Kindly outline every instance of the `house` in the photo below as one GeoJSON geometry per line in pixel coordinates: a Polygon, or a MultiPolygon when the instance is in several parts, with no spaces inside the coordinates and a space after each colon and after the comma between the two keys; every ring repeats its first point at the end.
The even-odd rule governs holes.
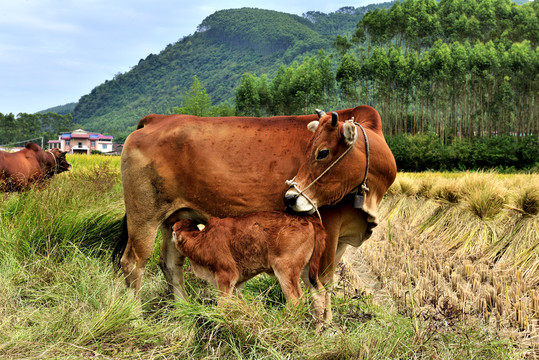
{"type": "Polygon", "coordinates": [[[59,140],[52,140],[48,141],[48,145],[49,149],[58,148],[63,151],[66,151],[72,154],[90,154],[93,150],[97,150],[103,153],[108,153],[113,151],[113,136],[105,136],[101,134],[92,133],[79,129],[69,133],[65,133],[59,136],[59,140]]]}

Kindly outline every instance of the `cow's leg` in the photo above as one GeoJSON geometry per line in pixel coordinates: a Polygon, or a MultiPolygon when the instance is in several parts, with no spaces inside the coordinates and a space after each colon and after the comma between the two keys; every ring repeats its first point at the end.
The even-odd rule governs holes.
{"type": "Polygon", "coordinates": [[[334,273],[336,265],[346,246],[342,247],[338,241],[340,226],[340,224],[335,222],[328,222],[326,226],[326,246],[324,251],[320,260],[320,274],[319,278],[321,282],[326,290],[324,320],[328,322],[332,320],[331,301],[331,290],[334,280],[334,273]]]}
{"type": "Polygon", "coordinates": [[[159,265],[164,275],[170,290],[174,296],[185,301],[189,301],[185,291],[184,268],[185,257],[178,252],[174,244],[172,237],[172,229],[170,226],[163,224],[160,229],[162,236],[162,242],[160,252],[160,256],[159,265]]]}
{"type": "MultiPolygon", "coordinates": [[[[331,270],[331,274],[328,273],[328,276],[331,276],[328,282],[332,288],[334,281],[334,277],[336,265],[338,265],[348,245],[344,243],[338,242],[337,248],[335,254],[334,261],[334,265],[331,270]]],[[[331,292],[327,291],[326,294],[326,300],[325,304],[326,308],[326,312],[325,317],[328,321],[332,319],[331,300],[331,292]]]]}
{"type": "Polygon", "coordinates": [[[127,245],[120,261],[121,266],[128,286],[135,289],[137,296],[139,296],[145,266],[152,252],[157,232],[157,226],[150,223],[141,221],[140,222],[134,221],[128,216],[127,218],[128,238],[127,245]]]}

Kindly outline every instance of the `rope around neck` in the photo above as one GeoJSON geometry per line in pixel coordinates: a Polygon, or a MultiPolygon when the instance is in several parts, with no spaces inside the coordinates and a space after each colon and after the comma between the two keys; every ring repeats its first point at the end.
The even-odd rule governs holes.
{"type": "Polygon", "coordinates": [[[54,160],[55,165],[53,173],[56,174],[58,171],[58,164],[56,156],[53,154],[51,150],[47,150],[46,152],[52,155],[52,156],[54,160]]]}
{"type": "Polygon", "coordinates": [[[364,194],[365,192],[369,191],[369,189],[366,184],[367,178],[368,177],[369,163],[370,156],[369,155],[369,143],[367,135],[365,130],[362,125],[356,122],[354,122],[354,124],[360,127],[363,133],[365,141],[365,142],[366,164],[364,178],[361,184],[360,184],[356,193],[356,195],[360,194],[364,194]]]}

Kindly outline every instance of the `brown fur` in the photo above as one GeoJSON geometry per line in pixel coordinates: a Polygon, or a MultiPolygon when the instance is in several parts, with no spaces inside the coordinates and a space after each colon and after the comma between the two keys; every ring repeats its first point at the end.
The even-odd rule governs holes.
{"type": "MultiPolygon", "coordinates": [[[[287,301],[295,302],[302,294],[299,283],[300,275],[309,262],[309,282],[314,290],[323,292],[323,288],[318,279],[319,261],[325,246],[325,234],[324,229],[318,218],[311,216],[306,217],[278,212],[261,212],[230,218],[210,218],[203,231],[199,231],[191,220],[182,220],[173,225],[173,236],[175,245],[179,252],[189,258],[196,275],[211,282],[223,293],[231,295],[232,289],[262,272],[274,273],[277,277],[287,301]]],[[[322,319],[323,303],[323,295],[317,292],[314,310],[316,319],[322,319]]]]}
{"type": "Polygon", "coordinates": [[[18,191],[23,190],[35,183],[51,177],[56,174],[70,169],[70,164],[66,161],[65,156],[66,152],[54,149],[49,152],[43,151],[40,146],[34,143],[27,143],[25,148],[17,152],[11,153],[0,151],[0,190],[5,191],[18,191]]]}
{"type": "MultiPolygon", "coordinates": [[[[192,219],[203,223],[211,216],[226,217],[261,211],[284,210],[283,198],[287,188],[285,180],[290,179],[297,173],[312,135],[307,128],[307,123],[319,119],[317,115],[258,118],[239,117],[203,118],[186,115],[150,115],[140,121],[138,128],[126,140],[122,155],[122,179],[126,209],[126,223],[128,231],[125,243],[119,242],[116,253],[123,254],[120,261],[128,285],[139,291],[145,266],[153,250],[155,239],[159,228],[163,236],[160,265],[174,294],[186,300],[182,265],[185,258],[177,252],[171,241],[171,225],[180,219],[192,219]]],[[[348,243],[358,247],[368,236],[375,222],[368,213],[353,208],[351,199],[345,198],[336,205],[319,208],[327,232],[326,247],[322,255],[320,266],[321,280],[324,285],[330,285],[333,279],[333,271],[348,243]]],[[[373,191],[381,199],[390,181],[373,174],[387,165],[378,162],[394,161],[389,151],[390,158],[371,159],[371,189],[376,187],[374,182],[380,181],[379,190],[373,191]]],[[[340,119],[364,120],[370,123],[374,109],[364,106],[338,111],[340,119]]],[[[326,303],[326,319],[331,318],[329,291],[326,303]]],[[[378,150],[373,147],[372,151],[375,155],[378,150]]]]}

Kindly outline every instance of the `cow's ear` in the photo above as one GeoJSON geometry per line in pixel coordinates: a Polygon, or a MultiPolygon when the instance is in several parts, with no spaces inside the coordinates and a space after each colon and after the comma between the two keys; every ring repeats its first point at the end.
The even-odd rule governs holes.
{"type": "Polygon", "coordinates": [[[307,129],[312,132],[315,133],[319,125],[319,121],[315,121],[317,120],[311,122],[307,125],[307,129]]]}
{"type": "Polygon", "coordinates": [[[65,157],[67,153],[67,151],[61,151],[60,157],[65,157]]]}
{"type": "Polygon", "coordinates": [[[354,125],[353,121],[346,121],[343,126],[343,134],[345,141],[346,145],[353,145],[356,140],[358,136],[357,130],[355,125],[354,125]]]}

